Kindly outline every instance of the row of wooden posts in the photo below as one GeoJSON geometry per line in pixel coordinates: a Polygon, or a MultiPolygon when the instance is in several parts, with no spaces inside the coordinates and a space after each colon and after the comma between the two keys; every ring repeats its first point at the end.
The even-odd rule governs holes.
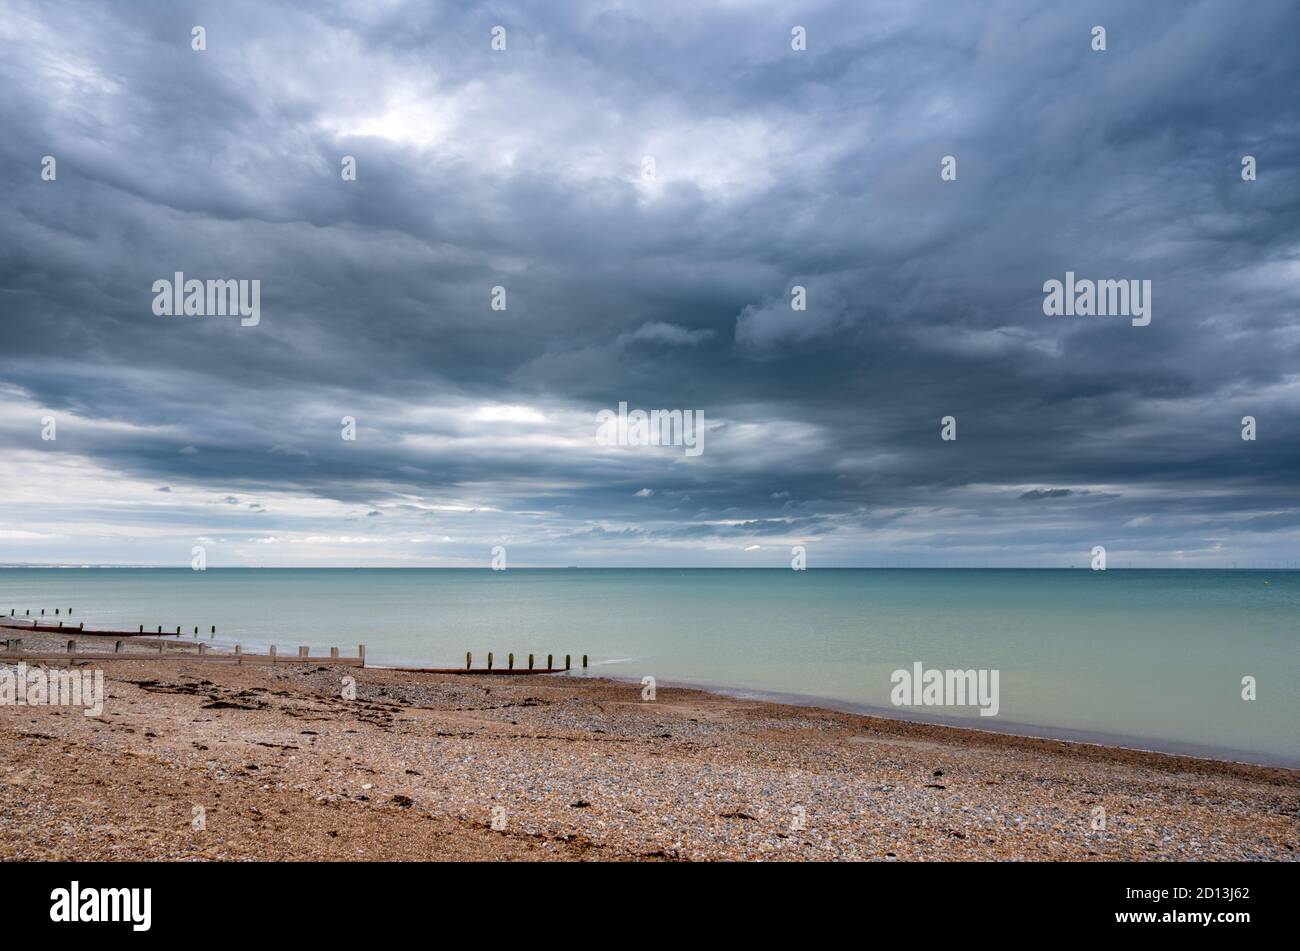
{"type": "MultiPolygon", "coordinates": [[[[182,632],[181,626],[177,626],[174,636],[180,636],[182,632]]],[[[215,637],[215,624],[210,627],[210,637],[215,637]]],[[[158,625],[156,635],[163,635],[162,625],[158,625]]],[[[193,627],[193,635],[196,636],[199,634],[199,626],[193,627]]],[[[139,625],[139,633],[144,633],[144,625],[139,625]]]]}
{"type": "MultiPolygon", "coordinates": [[[[4,641],[6,649],[11,651],[22,645],[21,639],[4,641]]],[[[473,670],[473,652],[466,652],[466,670],[473,670]]],[[[494,652],[487,652],[487,670],[494,670],[494,652]]],[[[554,655],[547,654],[545,670],[554,670],[554,655]]],[[[572,670],[571,655],[565,654],[563,671],[572,670]]],[[[300,646],[298,650],[298,658],[309,658],[309,648],[300,646]]],[[[507,669],[514,670],[515,655],[512,651],[507,658],[507,669]]],[[[527,670],[535,670],[535,655],[529,653],[527,670]]],[[[116,640],[113,653],[122,653],[124,642],[121,640],[116,640]]],[[[269,649],[269,658],[275,663],[278,649],[273,645],[269,649]]],[[[364,667],[365,646],[359,644],[359,659],[364,667]]],[[[338,647],[331,647],[330,658],[336,660],[339,656],[338,647]]],[[[588,669],[588,655],[583,654],[581,660],[582,669],[588,669]]],[[[69,641],[67,646],[68,654],[75,653],[75,641],[69,641]]],[[[238,657],[242,656],[242,645],[235,645],[234,654],[238,657]]],[[[199,654],[205,654],[208,645],[199,644],[199,654]]],[[[209,637],[215,637],[216,625],[211,625],[209,637]]],[[[155,634],[163,636],[163,629],[159,624],[155,634]]],[[[178,625],[174,636],[181,636],[182,628],[178,625]]],[[[140,624],[138,633],[145,634],[144,625],[140,624]]],[[[195,626],[192,631],[196,637],[199,632],[199,626],[195,626]]],[[[163,653],[164,643],[159,641],[159,652],[163,653]]],[[[80,622],[78,632],[84,631],[84,622],[80,622]]],[[[11,609],[10,616],[16,616],[16,609],[11,609]]],[[[31,616],[31,610],[27,609],[24,616],[31,616]]],[[[45,616],[46,610],[40,608],[40,615],[45,616]]],[[[60,615],[60,609],[55,608],[54,615],[60,615]]],[[[71,616],[72,610],[67,608],[66,615],[71,616]]]]}
{"type": "MultiPolygon", "coordinates": [[[[487,670],[494,670],[494,652],[487,652],[487,670]]],[[[545,670],[552,670],[556,669],[553,664],[553,655],[548,654],[545,670]]],[[[563,670],[571,670],[571,655],[565,654],[563,670]]],[[[472,652],[466,652],[466,670],[472,670],[472,652]]],[[[528,656],[528,670],[533,670],[535,666],[534,656],[531,652],[528,656]]],[[[508,669],[514,670],[514,655],[512,651],[508,656],[508,669]]],[[[582,668],[586,669],[588,665],[588,655],[583,654],[581,662],[582,668]]]]}
{"type": "MultiPolygon", "coordinates": [[[[6,653],[14,652],[22,647],[22,638],[6,639],[4,645],[6,653]]],[[[298,646],[296,660],[310,660],[309,646],[298,646]]],[[[278,657],[277,646],[272,644],[267,655],[274,664],[278,657]]],[[[122,654],[125,642],[119,638],[114,645],[114,654],[122,654]]],[[[487,670],[494,670],[494,652],[487,652],[487,670]]],[[[366,647],[358,644],[358,658],[364,667],[366,647]]],[[[547,654],[545,670],[554,670],[554,655],[547,654]]],[[[69,640],[66,645],[68,654],[76,654],[76,640],[69,640]]],[[[572,656],[565,654],[563,670],[567,671],[572,669],[572,656]]],[[[330,659],[340,658],[338,647],[330,647],[329,652],[330,659]]],[[[535,657],[531,652],[528,656],[528,670],[535,670],[535,657]]],[[[515,656],[512,651],[507,657],[508,669],[513,671],[515,656]]],[[[466,670],[472,670],[472,652],[466,652],[466,670]]],[[[236,644],[234,650],[234,657],[244,657],[242,645],[236,644]]],[[[589,665],[588,655],[581,656],[581,667],[586,670],[589,665]]],[[[199,655],[205,654],[209,648],[207,644],[198,644],[199,655]]],[[[159,653],[163,653],[169,642],[158,641],[159,653]]]]}
{"type": "MultiPolygon", "coordinates": [[[[308,646],[299,646],[296,656],[280,658],[275,645],[270,645],[268,655],[244,654],[242,645],[236,644],[232,655],[219,655],[212,659],[227,659],[236,663],[243,663],[247,660],[252,663],[327,663],[324,657],[311,658],[308,646]]],[[[357,657],[340,657],[339,647],[330,647],[328,662],[365,667],[365,645],[358,645],[357,657]]],[[[77,654],[77,641],[69,640],[66,645],[66,656],[75,660],[106,660],[106,655],[101,653],[77,654]]],[[[23,646],[23,638],[12,638],[2,641],[5,654],[16,655],[23,646]]],[[[113,655],[122,655],[122,659],[133,659],[143,657],[139,654],[124,655],[125,640],[117,639],[114,644],[113,655]]],[[[168,647],[176,648],[182,646],[166,641],[158,641],[158,653],[163,654],[168,647]]],[[[206,655],[209,649],[208,645],[200,643],[198,647],[198,655],[206,655]]],[[[33,655],[33,659],[51,658],[65,655],[40,655],[33,655]]]]}
{"type": "MultiPolygon", "coordinates": [[[[210,625],[210,637],[215,637],[216,629],[216,625],[210,625]]],[[[174,636],[181,636],[182,632],[182,626],[177,626],[175,632],[174,636]]],[[[156,635],[163,635],[163,629],[161,625],[157,625],[156,635]]],[[[193,635],[198,636],[200,627],[196,625],[193,628],[193,635]]],[[[144,626],[142,623],[139,627],[139,634],[145,634],[144,626]]],[[[78,631],[84,631],[84,622],[79,622],[78,631]]],[[[16,609],[11,609],[10,616],[15,618],[16,614],[16,609]]],[[[46,609],[40,609],[40,616],[46,616],[46,609]]],[[[61,609],[54,609],[54,615],[58,616],[61,609]]],[[[31,616],[31,612],[29,608],[23,616],[31,616]]],[[[65,612],[69,617],[72,613],[70,608],[65,612]]],[[[62,628],[64,622],[60,621],[58,626],[62,628]]]]}

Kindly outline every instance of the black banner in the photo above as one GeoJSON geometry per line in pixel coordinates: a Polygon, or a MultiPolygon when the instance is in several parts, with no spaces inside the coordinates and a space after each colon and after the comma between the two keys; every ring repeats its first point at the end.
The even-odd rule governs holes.
{"type": "Polygon", "coordinates": [[[839,916],[859,930],[915,928],[917,940],[950,940],[954,934],[1031,936],[1137,932],[1229,940],[1261,925],[1279,928],[1295,916],[1283,899],[1294,870],[1283,865],[1211,864],[900,864],[812,867],[808,865],[627,867],[505,865],[192,863],[40,863],[0,865],[0,885],[12,933],[44,932],[140,939],[262,940],[273,936],[369,940],[413,922],[489,923],[495,930],[551,918],[627,929],[681,927],[689,920],[707,920],[742,932],[753,926],[755,911],[778,920],[830,922],[839,916]]]}

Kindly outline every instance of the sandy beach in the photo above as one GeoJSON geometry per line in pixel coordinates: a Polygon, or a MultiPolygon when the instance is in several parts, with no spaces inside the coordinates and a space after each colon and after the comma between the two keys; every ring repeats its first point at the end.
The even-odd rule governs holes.
{"type": "MultiPolygon", "coordinates": [[[[106,694],[100,717],[67,707],[0,706],[0,857],[7,859],[538,860],[1288,860],[1296,858],[1300,772],[925,725],[660,686],[653,701],[642,701],[640,685],[573,676],[460,676],[303,665],[237,666],[177,657],[159,662],[156,647],[127,642],[142,657],[103,664],[106,694]],[[355,677],[355,699],[344,698],[343,677],[355,677]]],[[[23,650],[61,650],[68,636],[25,634],[23,650]]],[[[112,651],[112,641],[85,637],[77,649],[112,651]]]]}

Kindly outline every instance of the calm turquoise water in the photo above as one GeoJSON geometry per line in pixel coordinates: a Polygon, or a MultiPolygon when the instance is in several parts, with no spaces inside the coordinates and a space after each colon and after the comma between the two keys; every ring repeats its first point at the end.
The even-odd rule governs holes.
{"type": "Polygon", "coordinates": [[[461,665],[467,649],[477,656],[589,654],[597,674],[726,687],[737,691],[810,697],[840,705],[874,707],[919,720],[938,712],[982,728],[1117,741],[1144,747],[1300,765],[1300,573],[1251,571],[927,570],[633,570],[209,569],[4,569],[0,571],[0,609],[70,608],[90,628],[218,627],[217,644],[341,647],[346,654],[364,642],[372,664],[461,665]],[[974,708],[895,708],[889,703],[891,671],[918,662],[937,668],[987,668],[1000,670],[1000,716],[978,717],[974,708]],[[1241,700],[1241,677],[1257,677],[1258,699],[1241,700]]]}

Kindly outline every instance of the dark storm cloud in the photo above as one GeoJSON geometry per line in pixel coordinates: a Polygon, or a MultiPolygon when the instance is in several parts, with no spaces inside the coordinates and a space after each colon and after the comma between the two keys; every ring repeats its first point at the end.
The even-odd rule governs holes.
{"type": "MultiPolygon", "coordinates": [[[[732,564],[742,541],[820,539],[838,564],[906,557],[1014,558],[1082,551],[1101,541],[1156,561],[1184,552],[1284,556],[1297,540],[1300,376],[1300,117],[1295,104],[1299,11],[1288,2],[1254,4],[1248,17],[1222,3],[861,4],[612,7],[367,5],[14,4],[0,35],[2,197],[0,307],[7,412],[0,422],[2,444],[91,460],[111,473],[211,495],[276,519],[276,496],[336,501],[380,530],[477,517],[490,529],[446,529],[481,557],[480,537],[509,535],[541,562],[682,562],[685,552],[732,564]],[[633,407],[704,410],[706,452],[597,450],[594,412],[625,400],[633,407]],[[153,316],[152,283],[174,274],[262,281],[262,323],[153,316]],[[1042,283],[1065,275],[1152,280],[1153,322],[1043,316],[1042,283]],[[42,412],[61,418],[57,442],[38,440],[42,412]],[[1240,181],[1243,154],[1258,156],[1259,181],[1240,181]],[[792,25],[808,27],[808,51],[790,51],[792,25]],[[958,441],[939,440],[940,418],[957,416],[958,441]],[[1107,52],[1088,48],[1093,24],[1107,26],[1107,52]],[[941,156],[957,157],[957,181],[939,181],[941,156]],[[489,29],[507,26],[508,51],[489,49],[489,29]],[[1259,419],[1259,440],[1240,440],[1242,416],[1259,419]],[[45,154],[58,158],[57,182],[39,180],[45,154]],[[340,180],[341,156],[357,157],[357,181],[340,180]],[[808,311],[790,310],[792,286],[807,287],[808,311]],[[488,308],[493,286],[508,289],[507,311],[488,308]],[[190,50],[193,25],[207,28],[207,51],[190,50]],[[342,417],[357,419],[358,440],[340,439],[342,417]],[[641,180],[642,156],[655,156],[656,181],[641,180]]],[[[274,530],[305,531],[330,516],[304,514],[274,530]]]]}

